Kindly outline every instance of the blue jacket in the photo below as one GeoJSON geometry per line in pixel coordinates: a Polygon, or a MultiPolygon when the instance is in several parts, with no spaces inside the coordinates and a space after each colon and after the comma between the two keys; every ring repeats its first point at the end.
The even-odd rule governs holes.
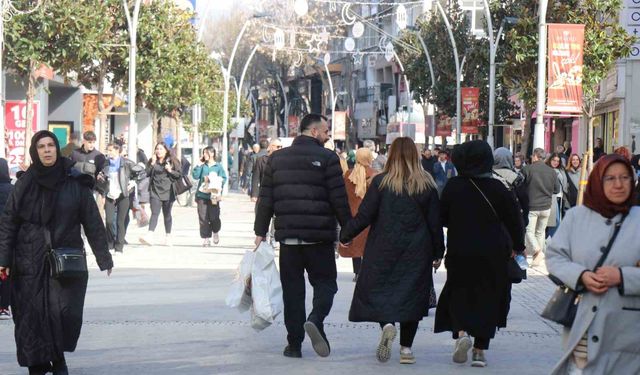
{"type": "Polygon", "coordinates": [[[439,193],[441,193],[450,178],[457,176],[457,172],[453,164],[449,161],[446,162],[444,170],[440,161],[435,161],[433,168],[433,176],[435,180],[439,193]]]}
{"type": "Polygon", "coordinates": [[[192,171],[192,176],[194,180],[198,180],[198,189],[196,194],[196,198],[207,199],[211,199],[211,195],[208,193],[204,193],[199,190],[200,187],[204,181],[205,177],[207,177],[211,172],[215,172],[218,176],[222,177],[223,181],[222,186],[226,184],[227,179],[227,175],[223,168],[220,164],[217,163],[211,166],[204,164],[196,166],[192,171]]]}

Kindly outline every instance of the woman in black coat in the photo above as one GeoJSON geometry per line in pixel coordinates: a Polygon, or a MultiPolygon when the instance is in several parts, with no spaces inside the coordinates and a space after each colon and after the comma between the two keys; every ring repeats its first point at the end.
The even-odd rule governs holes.
{"type": "Polygon", "coordinates": [[[524,228],[518,207],[512,195],[500,181],[490,177],[494,160],[490,146],[485,141],[472,141],[456,147],[453,153],[453,162],[460,175],[450,179],[441,197],[442,224],[448,228],[446,261],[447,279],[438,303],[435,320],[435,332],[451,331],[456,342],[453,361],[457,363],[465,363],[468,358],[468,352],[472,345],[469,335],[475,338],[472,366],[481,367],[487,366],[484,351],[488,349],[490,339],[494,337],[496,328],[505,327],[511,299],[511,284],[507,274],[507,265],[514,252],[524,251],[524,228]]]}
{"type": "Polygon", "coordinates": [[[439,266],[444,251],[443,234],[439,216],[439,202],[435,181],[421,166],[415,144],[410,138],[397,138],[393,143],[383,173],[374,178],[359,208],[357,215],[341,231],[341,243],[347,244],[367,227],[371,226],[366,244],[360,273],[356,285],[349,315],[349,321],[360,322],[367,321],[380,323],[383,330],[377,353],[378,361],[385,362],[389,360],[392,342],[397,333],[394,323],[400,321],[400,361],[407,364],[416,363],[411,348],[420,320],[428,314],[430,289],[432,285],[432,265],[439,266]]]}
{"type": "Polygon", "coordinates": [[[18,363],[22,366],[29,366],[29,374],[44,374],[51,371],[57,375],[68,375],[64,354],[75,350],[81,329],[84,304],[88,275],[72,279],[53,279],[50,275],[50,267],[47,258],[48,246],[45,240],[45,225],[50,229],[53,248],[82,248],[81,227],[84,231],[101,270],[107,270],[109,276],[113,265],[107,245],[105,228],[92,194],[93,179],[72,169],[73,162],[61,156],[59,144],[54,134],[47,131],[40,131],[33,136],[29,152],[33,163],[17,182],[0,219],[0,270],[8,270],[12,283],[12,302],[18,363]]]}
{"type": "Polygon", "coordinates": [[[144,244],[151,245],[155,242],[153,235],[157,225],[161,210],[164,218],[165,236],[164,244],[170,246],[171,244],[169,236],[172,229],[172,206],[176,199],[174,184],[181,176],[181,166],[177,159],[173,157],[169,148],[164,142],[160,142],[155,146],[153,157],[148,161],[146,172],[149,177],[149,190],[151,210],[151,217],[149,221],[149,231],[147,235],[140,238],[140,242],[144,244]]]}
{"type": "MultiPolygon", "coordinates": [[[[7,160],[3,158],[0,158],[0,215],[4,212],[4,208],[11,192],[13,189],[11,182],[10,174],[7,160]]],[[[0,320],[8,320],[12,318],[9,311],[10,299],[10,283],[8,277],[4,274],[0,274],[0,320]]]]}

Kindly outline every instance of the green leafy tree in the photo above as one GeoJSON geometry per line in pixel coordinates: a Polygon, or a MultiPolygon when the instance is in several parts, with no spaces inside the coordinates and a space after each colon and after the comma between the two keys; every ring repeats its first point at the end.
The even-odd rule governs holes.
{"type": "MultiPolygon", "coordinates": [[[[62,76],[67,77],[73,73],[77,74],[94,56],[102,34],[106,32],[105,23],[100,21],[103,16],[81,2],[73,0],[44,0],[34,12],[16,14],[5,23],[5,41],[4,62],[7,69],[23,80],[27,81],[26,99],[27,105],[27,115],[25,151],[25,157],[29,158],[27,150],[30,142],[33,117],[32,105],[40,80],[32,73],[41,66],[46,65],[62,76]]],[[[13,5],[19,9],[34,9],[36,2],[31,0],[14,0],[13,5]]]]}

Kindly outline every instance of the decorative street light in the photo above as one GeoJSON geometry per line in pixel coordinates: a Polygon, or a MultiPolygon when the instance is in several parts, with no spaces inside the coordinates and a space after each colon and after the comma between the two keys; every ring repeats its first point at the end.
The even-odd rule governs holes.
{"type": "Polygon", "coordinates": [[[125,11],[130,39],[129,68],[129,84],[128,97],[129,101],[128,105],[129,113],[129,123],[128,151],[130,156],[137,155],[137,143],[138,131],[136,119],[136,66],[137,44],[137,34],[139,15],[141,0],[136,0],[132,16],[127,0],[123,0],[123,4],[125,11]]]}
{"type": "Polygon", "coordinates": [[[537,116],[534,131],[534,137],[533,148],[544,148],[545,144],[544,139],[545,126],[544,125],[546,91],[546,62],[547,40],[547,30],[546,19],[548,3],[548,0],[540,0],[539,17],[539,39],[538,62],[537,102],[537,116]]]}

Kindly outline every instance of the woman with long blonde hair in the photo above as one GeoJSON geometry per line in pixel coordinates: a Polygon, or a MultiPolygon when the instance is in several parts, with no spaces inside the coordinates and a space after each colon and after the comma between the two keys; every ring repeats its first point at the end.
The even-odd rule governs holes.
{"type": "Polygon", "coordinates": [[[433,178],[422,168],[415,143],[410,138],[402,137],[392,143],[388,160],[382,173],[373,178],[355,217],[341,231],[341,243],[348,244],[366,228],[370,228],[364,251],[361,270],[357,280],[349,316],[351,322],[378,322],[383,330],[376,354],[380,363],[390,360],[392,343],[397,334],[395,323],[400,322],[400,363],[407,364],[416,363],[411,348],[419,323],[428,312],[432,266],[439,266],[444,250],[443,234],[441,225],[438,194],[433,178]]]}
{"type": "MultiPolygon", "coordinates": [[[[364,147],[357,150],[356,155],[356,162],[353,169],[347,171],[344,176],[345,185],[352,216],[356,215],[372,179],[377,173],[371,166],[374,159],[373,154],[369,148],[364,147]]],[[[340,257],[352,258],[354,273],[354,281],[356,281],[361,267],[361,260],[364,250],[367,237],[369,232],[369,228],[365,228],[358,236],[354,238],[351,244],[347,247],[340,245],[339,250],[340,257]]]]}

